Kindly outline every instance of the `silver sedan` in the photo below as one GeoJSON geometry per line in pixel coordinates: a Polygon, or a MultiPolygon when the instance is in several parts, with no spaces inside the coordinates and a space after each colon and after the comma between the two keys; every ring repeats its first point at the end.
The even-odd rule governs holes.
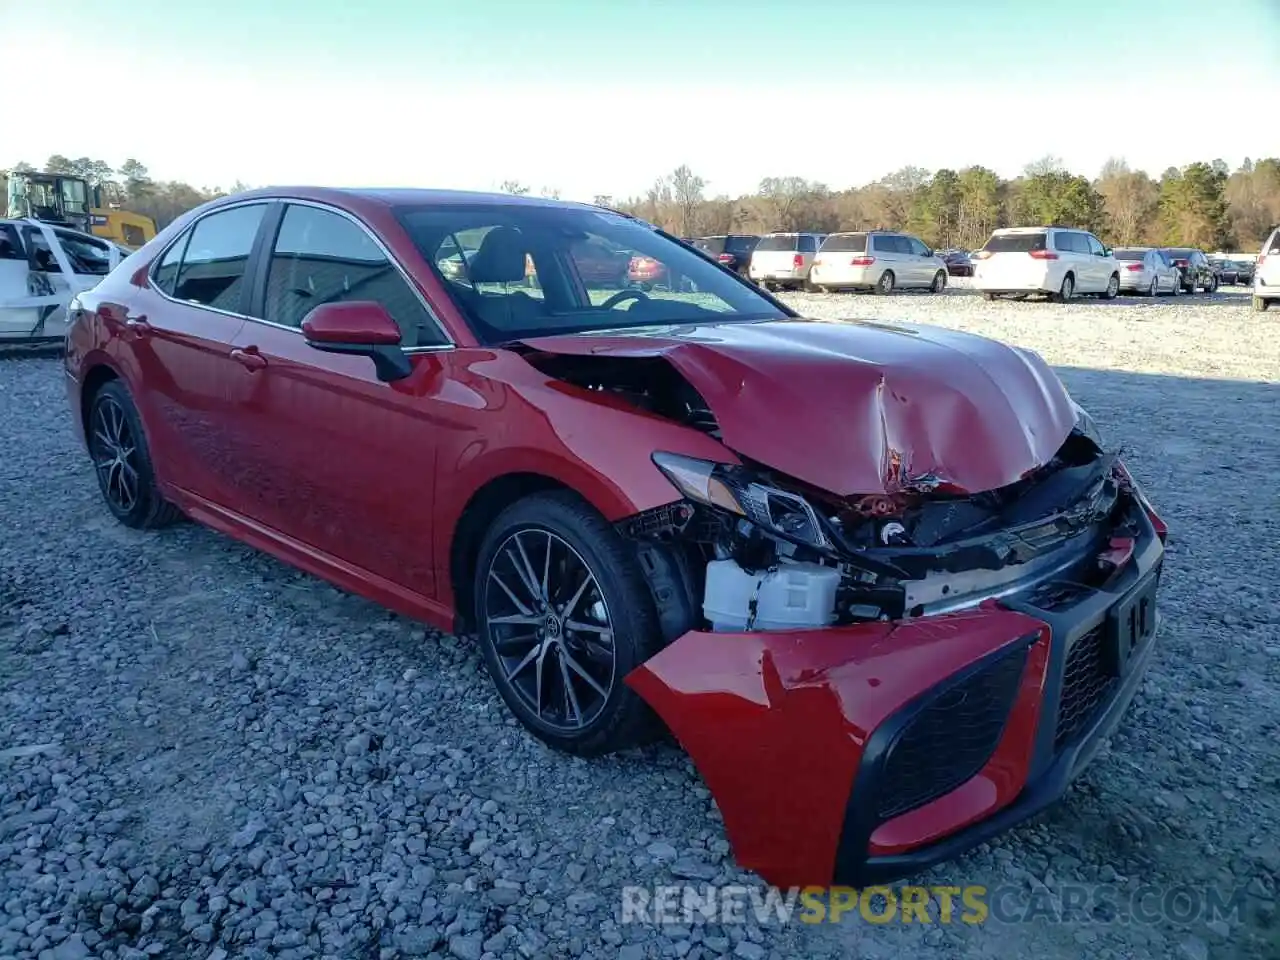
{"type": "Polygon", "coordinates": [[[1120,278],[1120,290],[1153,296],[1164,293],[1180,294],[1180,273],[1163,252],[1157,249],[1141,247],[1114,248],[1113,255],[1121,263],[1120,278]]]}

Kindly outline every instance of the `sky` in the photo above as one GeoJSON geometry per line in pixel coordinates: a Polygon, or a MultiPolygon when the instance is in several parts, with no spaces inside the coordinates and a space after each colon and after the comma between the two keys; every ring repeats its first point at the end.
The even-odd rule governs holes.
{"type": "Polygon", "coordinates": [[[1010,177],[1046,154],[1091,177],[1113,155],[1153,174],[1194,161],[1280,155],[1280,123],[1259,119],[1263,106],[1280,98],[1280,0],[1217,0],[1210,5],[1179,0],[1076,0],[1049,4],[1026,0],[470,0],[58,0],[0,0],[0,62],[25,91],[0,125],[0,169],[22,160],[40,165],[49,154],[144,162],[153,176],[206,186],[305,184],[493,189],[508,179],[574,199],[634,196],[683,163],[707,181],[708,195],[749,193],[768,176],[800,176],[839,189],[868,183],[906,165],[935,169],[980,163],[1010,177]]]}

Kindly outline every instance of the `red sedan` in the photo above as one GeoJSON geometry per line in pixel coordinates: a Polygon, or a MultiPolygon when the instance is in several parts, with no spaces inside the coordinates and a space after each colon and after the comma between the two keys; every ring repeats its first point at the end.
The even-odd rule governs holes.
{"type": "Polygon", "coordinates": [[[689,752],[718,801],[739,862],[779,885],[871,882],[909,874],[984,840],[1054,801],[1120,719],[1153,653],[1164,528],[1141,491],[1043,360],[1027,351],[939,327],[808,321],[746,281],[640,220],[594,207],[546,200],[432,191],[250,191],[189,212],[72,304],[66,359],[68,392],[108,509],[127,527],[155,527],[184,515],[415,619],[474,634],[502,699],[532,733],[558,748],[590,756],[643,743],[666,725],[689,752]],[[595,303],[569,252],[581,243],[656,263],[674,291],[658,299],[628,288],[595,303]],[[440,268],[461,247],[473,250],[463,272],[440,268]],[[525,285],[526,259],[535,264],[538,286],[525,285]]]}

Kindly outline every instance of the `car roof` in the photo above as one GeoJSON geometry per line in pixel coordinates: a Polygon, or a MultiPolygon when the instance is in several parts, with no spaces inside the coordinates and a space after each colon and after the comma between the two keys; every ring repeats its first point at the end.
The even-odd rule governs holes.
{"type": "MultiPolygon", "coordinates": [[[[284,199],[307,200],[343,207],[379,206],[388,207],[412,205],[435,206],[473,204],[478,203],[594,210],[608,209],[589,204],[541,197],[523,196],[495,192],[424,188],[355,187],[336,187],[297,185],[278,185],[259,188],[217,199],[211,206],[224,202],[237,202],[256,199],[284,199]]],[[[619,211],[611,211],[627,217],[632,216],[619,211]]]]}

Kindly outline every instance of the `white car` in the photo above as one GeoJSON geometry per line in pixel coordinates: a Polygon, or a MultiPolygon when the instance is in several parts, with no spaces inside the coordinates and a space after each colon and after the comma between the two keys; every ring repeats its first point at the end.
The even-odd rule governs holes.
{"type": "Polygon", "coordinates": [[[64,227],[32,219],[0,220],[0,344],[30,344],[53,343],[63,338],[67,324],[66,307],[75,295],[93,287],[130,253],[105,240],[64,227]]]}
{"type": "Polygon", "coordinates": [[[1113,255],[1120,265],[1120,289],[1153,296],[1163,293],[1179,294],[1181,290],[1181,273],[1160,249],[1142,247],[1114,248],[1113,255]]]}
{"type": "Polygon", "coordinates": [[[918,238],[907,234],[887,231],[870,231],[831,234],[824,241],[810,271],[810,283],[823,291],[842,289],[868,289],[880,294],[888,294],[897,288],[928,289],[936,293],[945,289],[948,274],[946,263],[918,238]]]}
{"type": "Polygon", "coordinates": [[[1276,226],[1264,243],[1256,262],[1254,273],[1252,306],[1255,311],[1265,311],[1273,304],[1280,302],[1280,226],[1276,226]]]}
{"type": "Polygon", "coordinates": [[[1004,295],[1046,294],[1056,302],[1066,302],[1081,294],[1095,294],[1105,299],[1113,299],[1119,293],[1121,266],[1096,236],[1084,230],[1054,227],[997,228],[982,249],[971,254],[974,268],[973,286],[989,300],[1004,295]]]}
{"type": "Polygon", "coordinates": [[[751,280],[770,290],[780,288],[802,288],[808,284],[811,267],[819,246],[824,238],[822,234],[800,232],[796,233],[773,233],[764,235],[752,252],[747,274],[751,280]]]}

